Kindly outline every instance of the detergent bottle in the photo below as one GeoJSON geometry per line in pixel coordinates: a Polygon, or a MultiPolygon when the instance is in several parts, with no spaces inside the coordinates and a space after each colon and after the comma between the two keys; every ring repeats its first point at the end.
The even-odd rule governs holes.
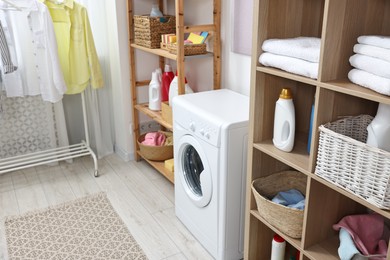
{"type": "Polygon", "coordinates": [[[162,101],[168,101],[169,99],[169,93],[170,85],[175,76],[173,72],[172,71],[171,66],[168,64],[166,64],[164,70],[164,72],[162,76],[161,89],[161,97],[162,101]]]}
{"type": "MultiPolygon", "coordinates": [[[[172,81],[169,88],[169,105],[172,106],[172,101],[174,97],[178,95],[178,81],[177,72],[176,75],[172,81]]],[[[193,93],[193,90],[192,90],[187,82],[186,78],[185,81],[185,92],[186,94],[191,93],[193,93]]]]}
{"type": "Polygon", "coordinates": [[[291,90],[288,88],[284,88],[286,89],[282,89],[280,96],[276,103],[275,110],[274,122],[273,137],[273,142],[274,146],[283,151],[287,152],[291,152],[293,148],[294,144],[295,132],[295,110],[293,102],[291,90]]]}
{"type": "Polygon", "coordinates": [[[161,110],[161,86],[158,79],[158,75],[157,72],[153,72],[152,74],[152,78],[149,85],[149,109],[152,110],[156,111],[161,110]]]}

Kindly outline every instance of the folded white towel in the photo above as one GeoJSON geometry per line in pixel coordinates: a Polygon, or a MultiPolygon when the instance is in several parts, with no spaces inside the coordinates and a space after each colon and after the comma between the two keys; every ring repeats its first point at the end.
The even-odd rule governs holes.
{"type": "Polygon", "coordinates": [[[390,96],[390,79],[384,78],[359,69],[353,69],[348,73],[348,77],[350,81],[354,83],[370,89],[382,94],[390,96]]]}
{"type": "Polygon", "coordinates": [[[313,37],[296,37],[298,38],[278,39],[269,39],[264,41],[262,45],[263,51],[268,52],[275,54],[297,58],[312,62],[319,62],[320,50],[321,39],[313,37]]]}
{"type": "Polygon", "coordinates": [[[358,43],[370,45],[383,48],[390,49],[390,36],[371,35],[367,35],[369,36],[359,36],[357,40],[358,42],[358,43]]]}
{"type": "Polygon", "coordinates": [[[390,49],[387,49],[370,45],[362,44],[355,44],[353,50],[355,53],[365,55],[376,58],[386,61],[390,62],[390,49]]]}
{"type": "Polygon", "coordinates": [[[349,60],[351,65],[356,68],[369,72],[378,76],[384,77],[390,79],[390,62],[360,54],[356,54],[352,56],[351,56],[349,60]]]}
{"type": "Polygon", "coordinates": [[[270,53],[262,53],[259,58],[259,62],[265,66],[273,67],[281,69],[288,72],[308,77],[315,79],[318,77],[318,73],[319,63],[310,62],[300,59],[284,56],[274,54],[270,53]]]}

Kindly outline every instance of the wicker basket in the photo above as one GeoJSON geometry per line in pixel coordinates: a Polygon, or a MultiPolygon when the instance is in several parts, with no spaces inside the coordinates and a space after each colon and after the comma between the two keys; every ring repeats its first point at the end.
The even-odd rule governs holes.
{"type": "Polygon", "coordinates": [[[340,187],[354,194],[379,208],[390,209],[390,153],[380,149],[366,145],[367,135],[367,127],[374,117],[367,115],[361,115],[359,116],[346,118],[320,126],[320,136],[317,160],[317,164],[315,174],[340,187]]]}
{"type": "MultiPolygon", "coordinates": [[[[200,44],[185,44],[184,47],[184,55],[186,56],[197,55],[206,54],[207,52],[206,47],[208,46],[204,43],[200,44]]],[[[166,44],[166,46],[165,48],[171,53],[176,54],[177,52],[177,47],[176,43],[172,43],[174,44],[166,44]]]]}
{"type": "Polygon", "coordinates": [[[266,177],[257,179],[252,182],[252,189],[258,209],[259,215],[263,217],[266,221],[278,229],[283,233],[291,237],[296,238],[302,237],[303,217],[305,211],[302,210],[291,208],[272,202],[270,199],[274,197],[278,192],[293,189],[299,190],[302,194],[306,195],[306,187],[307,177],[302,173],[295,171],[284,171],[282,172],[276,173],[266,177]]]}
{"type": "Polygon", "coordinates": [[[175,16],[171,16],[167,15],[163,17],[151,17],[147,15],[134,15],[134,31],[135,41],[134,39],[135,44],[143,46],[149,48],[160,48],[161,36],[163,34],[176,33],[176,23],[175,16]],[[161,22],[165,20],[167,22],[161,22]]]}
{"type": "Polygon", "coordinates": [[[140,135],[137,141],[140,148],[140,151],[143,157],[146,159],[154,161],[165,161],[165,160],[173,158],[173,145],[153,146],[147,145],[143,145],[142,142],[144,141],[146,134],[140,135]]]}

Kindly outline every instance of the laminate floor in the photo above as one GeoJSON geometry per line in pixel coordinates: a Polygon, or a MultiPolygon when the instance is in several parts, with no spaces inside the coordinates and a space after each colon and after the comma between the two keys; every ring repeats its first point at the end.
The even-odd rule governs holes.
{"type": "Polygon", "coordinates": [[[114,207],[128,227],[130,231],[145,252],[149,259],[167,260],[200,259],[204,260],[213,259],[208,253],[175,216],[174,207],[174,188],[172,184],[145,162],[125,162],[116,155],[112,155],[99,160],[99,177],[95,178],[93,174],[93,160],[89,157],[74,159],[72,163],[62,162],[57,166],[41,166],[4,174],[0,176],[0,259],[7,259],[3,217],[59,204],[71,200],[101,191],[105,191],[114,207]]]}

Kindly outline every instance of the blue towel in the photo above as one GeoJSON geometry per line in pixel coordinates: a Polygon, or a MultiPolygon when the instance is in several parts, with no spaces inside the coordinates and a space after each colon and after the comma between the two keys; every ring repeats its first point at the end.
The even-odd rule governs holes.
{"type": "Polygon", "coordinates": [[[340,244],[339,248],[338,249],[338,253],[341,260],[349,260],[353,258],[355,254],[360,254],[360,253],[356,247],[352,238],[350,234],[344,228],[340,228],[339,234],[340,244]]]}
{"type": "Polygon", "coordinates": [[[291,190],[283,191],[280,192],[271,200],[275,203],[277,203],[288,207],[300,209],[304,210],[305,198],[301,192],[295,189],[289,189],[291,190]]]}

